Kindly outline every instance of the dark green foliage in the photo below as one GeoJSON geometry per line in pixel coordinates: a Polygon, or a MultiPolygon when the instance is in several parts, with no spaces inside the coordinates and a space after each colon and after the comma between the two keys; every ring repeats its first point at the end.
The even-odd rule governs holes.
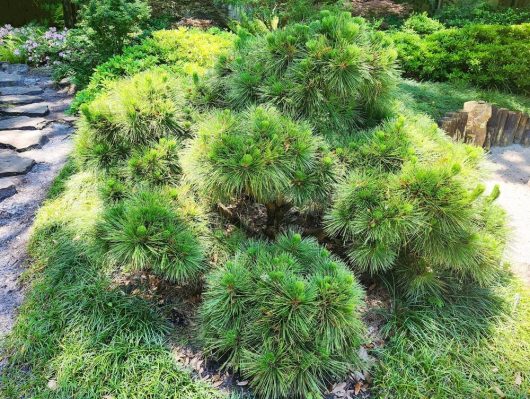
{"type": "MultiPolygon", "coordinates": [[[[166,170],[166,175],[175,171],[175,159],[170,159],[170,153],[174,156],[178,141],[188,134],[190,123],[189,109],[183,95],[181,83],[166,71],[161,69],[155,69],[115,83],[110,90],[83,107],[76,148],[76,156],[81,162],[94,164],[100,167],[109,168],[128,158],[135,151],[146,151],[144,155],[137,155],[130,167],[139,167],[141,173],[148,173],[146,163],[150,150],[139,150],[143,146],[156,146],[151,152],[159,162],[157,168],[166,170]],[[171,138],[169,141],[158,142],[162,138],[171,138]],[[164,159],[173,165],[162,165],[164,159]]],[[[151,179],[158,179],[153,174],[151,179]]]]}
{"type": "Polygon", "coordinates": [[[293,24],[261,36],[251,36],[246,30],[240,30],[238,45],[235,53],[220,65],[216,84],[221,86],[219,101],[237,109],[242,109],[253,103],[272,103],[283,112],[296,118],[303,117],[312,123],[319,133],[344,133],[359,125],[376,121],[386,115],[391,102],[396,76],[394,65],[397,53],[383,33],[373,31],[362,18],[352,18],[349,13],[323,11],[310,24],[293,24]]]}
{"type": "Polygon", "coordinates": [[[198,238],[173,207],[170,198],[155,191],[151,192],[145,191],[136,194],[122,203],[108,209],[105,213],[99,231],[99,237],[105,245],[107,260],[112,264],[139,270],[150,269],[168,280],[179,283],[188,283],[197,281],[201,273],[205,269],[204,250],[198,238]]]}
{"type": "Polygon", "coordinates": [[[256,394],[263,398],[301,398],[318,397],[329,383],[345,375],[357,360],[357,350],[361,342],[362,324],[357,314],[363,293],[355,278],[342,262],[332,256],[312,239],[302,239],[300,235],[290,233],[279,237],[275,243],[251,242],[230,261],[210,275],[201,311],[202,333],[207,352],[224,362],[224,366],[234,369],[250,380],[250,384],[256,394]]]}
{"type": "Polygon", "coordinates": [[[438,81],[455,80],[462,80],[484,88],[496,88],[524,94],[530,93],[530,81],[527,77],[530,73],[530,57],[525,56],[530,50],[530,24],[509,26],[491,25],[469,25],[459,29],[445,29],[423,37],[409,32],[397,32],[392,35],[397,46],[402,67],[406,75],[411,77],[438,81]]]}
{"type": "Polygon", "coordinates": [[[433,33],[440,30],[444,28],[444,25],[437,20],[430,18],[425,11],[424,13],[418,14],[414,14],[412,15],[404,21],[403,26],[404,29],[409,30],[421,35],[433,33]]]}
{"type": "Polygon", "coordinates": [[[185,172],[203,192],[207,196],[216,201],[229,201],[247,196],[267,207],[270,224],[277,226],[281,218],[280,210],[293,205],[302,207],[319,204],[329,197],[332,184],[336,177],[336,168],[334,159],[321,139],[313,134],[307,124],[294,122],[290,118],[283,116],[275,109],[261,106],[252,108],[240,114],[225,111],[217,112],[199,127],[197,136],[191,144],[187,155],[183,161],[185,172]]]}
{"type": "Polygon", "coordinates": [[[496,7],[486,2],[480,2],[478,5],[474,4],[452,4],[445,6],[436,13],[436,17],[447,26],[452,27],[460,27],[473,24],[504,25],[512,25],[530,22],[530,11],[528,8],[496,7]]]}
{"type": "Polygon", "coordinates": [[[421,132],[423,126],[406,123],[401,119],[378,129],[367,136],[356,139],[343,151],[345,160],[354,167],[345,181],[338,186],[334,203],[325,220],[328,232],[343,239],[348,249],[351,261],[359,269],[373,274],[393,271],[401,291],[411,299],[442,300],[448,283],[471,281],[484,285],[494,280],[500,263],[504,239],[503,212],[492,203],[496,197],[495,191],[490,197],[483,196],[484,188],[475,177],[480,153],[478,149],[462,148],[436,137],[438,133],[435,127],[427,127],[430,131],[421,132]]]}

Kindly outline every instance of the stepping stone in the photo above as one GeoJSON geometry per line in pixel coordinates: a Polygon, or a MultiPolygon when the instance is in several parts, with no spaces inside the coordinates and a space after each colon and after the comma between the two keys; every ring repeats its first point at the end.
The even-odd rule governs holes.
{"type": "Polygon", "coordinates": [[[36,162],[32,159],[20,156],[16,152],[8,150],[2,150],[0,153],[0,177],[6,177],[11,176],[22,175],[28,173],[36,162]]]}
{"type": "Polygon", "coordinates": [[[4,178],[0,179],[0,202],[7,198],[11,197],[12,195],[16,194],[17,191],[14,182],[9,178],[4,178]]]}
{"type": "Polygon", "coordinates": [[[26,116],[19,116],[21,117],[16,117],[0,119],[0,130],[31,130],[42,129],[48,121],[43,118],[33,118],[26,116]]]}
{"type": "Polygon", "coordinates": [[[15,95],[36,95],[41,94],[45,91],[41,88],[36,86],[31,87],[21,86],[14,86],[12,87],[0,87],[0,95],[6,95],[4,96],[15,95]]]}
{"type": "Polygon", "coordinates": [[[17,152],[21,152],[35,148],[41,148],[48,140],[48,138],[45,131],[41,130],[9,130],[7,131],[0,131],[0,148],[7,148],[16,150],[17,152]]]}
{"type": "Polygon", "coordinates": [[[11,116],[44,116],[49,113],[49,109],[47,104],[41,103],[30,104],[10,107],[0,108],[0,114],[11,116]]]}
{"type": "Polygon", "coordinates": [[[24,74],[28,72],[29,70],[29,66],[25,64],[13,64],[5,63],[1,66],[3,70],[9,73],[13,73],[24,74]]]}
{"type": "Polygon", "coordinates": [[[4,96],[0,96],[0,104],[5,104],[22,105],[41,102],[44,100],[41,97],[29,95],[2,95],[4,96]]]}
{"type": "Polygon", "coordinates": [[[0,87],[16,86],[20,84],[21,82],[21,78],[19,75],[0,72],[0,87]]]}

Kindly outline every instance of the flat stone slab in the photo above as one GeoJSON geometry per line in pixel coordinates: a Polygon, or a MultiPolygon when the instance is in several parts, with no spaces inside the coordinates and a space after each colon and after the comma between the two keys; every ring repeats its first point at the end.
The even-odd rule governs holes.
{"type": "Polygon", "coordinates": [[[16,150],[17,152],[21,152],[36,148],[41,148],[48,140],[45,130],[9,130],[7,131],[0,131],[0,148],[7,148],[16,150]]]}
{"type": "Polygon", "coordinates": [[[3,95],[1,96],[0,97],[0,104],[23,105],[42,102],[43,100],[41,97],[32,95],[3,95]]]}
{"type": "Polygon", "coordinates": [[[19,116],[21,117],[16,117],[0,119],[0,130],[31,130],[42,129],[48,121],[43,118],[33,118],[26,116],[19,116]]]}
{"type": "Polygon", "coordinates": [[[9,178],[3,178],[1,179],[0,180],[0,202],[7,198],[8,198],[14,195],[17,191],[14,182],[9,178]]]}
{"type": "Polygon", "coordinates": [[[26,174],[29,172],[35,163],[36,162],[32,159],[18,155],[16,152],[9,150],[0,150],[0,177],[6,177],[26,174]]]}
{"type": "Polygon", "coordinates": [[[0,87],[16,86],[20,84],[22,80],[22,79],[19,75],[15,74],[0,72],[0,87]]]}
{"type": "Polygon", "coordinates": [[[15,86],[11,87],[0,87],[0,95],[36,95],[41,94],[45,91],[41,88],[36,86],[32,87],[22,86],[15,86]]]}
{"type": "Polygon", "coordinates": [[[0,108],[0,114],[11,116],[44,116],[49,113],[49,109],[47,104],[41,103],[36,103],[30,104],[25,105],[8,107],[0,108]]]}

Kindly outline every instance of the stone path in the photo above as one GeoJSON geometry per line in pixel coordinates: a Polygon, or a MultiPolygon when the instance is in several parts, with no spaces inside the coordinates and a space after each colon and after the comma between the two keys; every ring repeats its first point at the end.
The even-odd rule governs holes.
{"type": "Polygon", "coordinates": [[[23,290],[17,281],[25,265],[26,255],[26,246],[35,213],[46,196],[48,188],[66,160],[71,148],[70,136],[73,131],[74,118],[67,116],[64,112],[71,100],[67,87],[59,90],[54,87],[48,70],[30,70],[24,65],[0,64],[0,338],[10,330],[14,321],[16,310],[23,298],[23,290]]]}

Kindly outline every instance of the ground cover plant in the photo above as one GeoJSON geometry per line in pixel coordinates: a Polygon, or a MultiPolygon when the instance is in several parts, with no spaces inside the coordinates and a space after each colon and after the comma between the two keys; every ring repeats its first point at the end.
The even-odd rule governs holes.
{"type": "Polygon", "coordinates": [[[471,2],[471,4],[462,4],[448,5],[437,11],[435,17],[448,27],[460,27],[471,24],[506,25],[512,25],[526,23],[530,22],[530,11],[526,8],[502,7],[496,7],[486,2],[471,2]]]}
{"type": "Polygon", "coordinates": [[[511,92],[527,95],[530,91],[527,78],[530,70],[529,58],[521,55],[527,54],[529,50],[530,24],[508,26],[494,25],[467,25],[462,28],[445,29],[423,36],[414,33],[403,31],[392,34],[398,50],[401,66],[406,76],[421,79],[438,81],[459,80],[484,88],[502,89],[511,92]]]}

